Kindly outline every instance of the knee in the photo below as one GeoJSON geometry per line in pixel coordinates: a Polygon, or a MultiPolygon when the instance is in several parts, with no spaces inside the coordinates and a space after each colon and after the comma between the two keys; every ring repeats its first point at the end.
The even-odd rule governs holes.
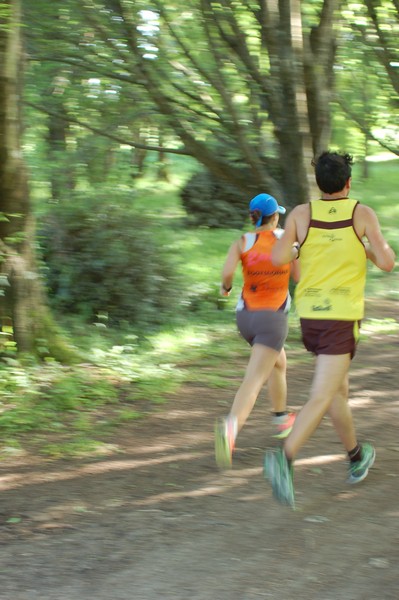
{"type": "Polygon", "coordinates": [[[284,372],[286,371],[287,363],[286,356],[284,351],[282,351],[279,355],[274,366],[274,368],[282,372],[284,372]]]}

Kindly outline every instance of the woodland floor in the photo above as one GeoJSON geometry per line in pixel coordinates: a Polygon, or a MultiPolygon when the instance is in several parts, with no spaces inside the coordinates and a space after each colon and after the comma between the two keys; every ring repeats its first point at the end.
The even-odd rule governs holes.
{"type": "MultiPolygon", "coordinates": [[[[262,395],[239,438],[232,471],[221,473],[215,468],[213,450],[213,420],[226,412],[232,400],[232,389],[207,389],[198,382],[187,383],[178,395],[147,418],[119,428],[113,441],[118,453],[89,460],[50,461],[30,454],[0,461],[0,600],[255,600],[266,598],[281,600],[399,600],[399,446],[398,429],[399,407],[399,332],[392,334],[378,334],[362,340],[351,368],[351,403],[360,440],[372,441],[377,451],[376,463],[366,480],[357,486],[347,486],[345,454],[327,417],[296,461],[295,479],[297,511],[277,505],[262,474],[264,450],[274,444],[269,406],[262,395]]],[[[312,362],[289,364],[288,382],[290,407],[297,411],[307,398],[312,371],[312,362]]],[[[398,318],[398,304],[388,302],[381,307],[369,306],[368,316],[398,318]]],[[[237,366],[237,386],[246,363],[245,356],[237,366]]]]}

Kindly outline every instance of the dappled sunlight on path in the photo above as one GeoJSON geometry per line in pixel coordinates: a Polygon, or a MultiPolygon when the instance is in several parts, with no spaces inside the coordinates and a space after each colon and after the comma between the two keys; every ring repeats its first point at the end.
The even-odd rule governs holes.
{"type": "MultiPolygon", "coordinates": [[[[51,461],[29,455],[0,461],[0,600],[92,600],[188,600],[255,600],[259,598],[309,600],[396,600],[399,553],[397,493],[399,448],[397,425],[399,406],[399,333],[388,337],[371,335],[361,343],[351,369],[350,399],[360,440],[369,439],[376,447],[378,457],[366,480],[357,486],[346,485],[347,459],[328,416],[295,461],[296,512],[276,504],[262,471],[265,449],[280,444],[274,438],[269,402],[263,393],[238,439],[231,470],[221,472],[216,469],[213,446],[213,421],[229,408],[235,390],[186,384],[178,395],[172,395],[167,403],[143,419],[121,426],[110,441],[108,454],[84,459],[51,461]]],[[[308,397],[313,365],[305,353],[297,352],[288,369],[289,407],[298,410],[308,397]]],[[[242,371],[244,357],[238,366],[242,371]]]]}

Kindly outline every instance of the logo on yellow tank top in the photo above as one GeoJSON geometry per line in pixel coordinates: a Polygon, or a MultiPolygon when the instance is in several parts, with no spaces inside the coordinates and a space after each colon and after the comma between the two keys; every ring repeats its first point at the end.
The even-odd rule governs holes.
{"type": "Polygon", "coordinates": [[[326,233],[321,236],[323,239],[327,239],[331,242],[342,241],[342,237],[340,237],[333,233],[326,233]]]}
{"type": "Polygon", "coordinates": [[[312,310],[316,312],[320,312],[325,311],[327,312],[332,310],[332,305],[329,299],[325,299],[327,300],[324,300],[323,304],[319,305],[312,305],[312,310]]]}

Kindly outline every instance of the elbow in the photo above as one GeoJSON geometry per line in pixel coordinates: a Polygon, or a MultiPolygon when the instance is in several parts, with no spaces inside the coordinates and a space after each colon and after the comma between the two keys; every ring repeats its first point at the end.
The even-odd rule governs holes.
{"type": "Polygon", "coordinates": [[[386,272],[392,272],[395,266],[395,262],[394,258],[391,260],[389,259],[382,261],[378,264],[377,265],[380,269],[386,272]]]}
{"type": "Polygon", "coordinates": [[[383,270],[387,272],[392,272],[394,269],[395,265],[395,261],[393,261],[386,265],[387,266],[383,270]]]}
{"type": "Polygon", "coordinates": [[[389,272],[393,271],[395,264],[396,257],[394,251],[388,247],[385,252],[367,254],[370,260],[382,271],[389,272]]]}
{"type": "Polygon", "coordinates": [[[386,256],[385,255],[384,265],[384,269],[386,272],[390,272],[394,270],[395,266],[396,256],[394,250],[390,247],[388,247],[388,252],[386,256]]]}
{"type": "Polygon", "coordinates": [[[390,250],[391,250],[389,257],[388,255],[383,262],[384,263],[383,270],[387,272],[391,272],[394,270],[396,257],[394,252],[391,248],[390,250]]]}

